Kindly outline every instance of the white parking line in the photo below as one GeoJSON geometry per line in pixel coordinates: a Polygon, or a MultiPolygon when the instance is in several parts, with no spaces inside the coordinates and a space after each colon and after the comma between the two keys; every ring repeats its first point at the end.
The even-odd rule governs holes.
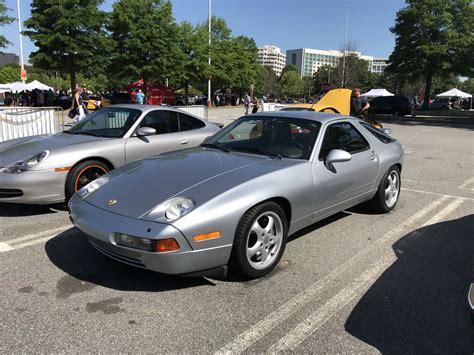
{"type": "Polygon", "coordinates": [[[0,253],[6,252],[38,244],[40,244],[49,240],[61,233],[72,228],[73,226],[69,225],[58,228],[52,229],[35,234],[32,234],[8,240],[4,242],[0,242],[0,253]]]}
{"type": "Polygon", "coordinates": [[[458,187],[458,188],[463,189],[473,190],[474,192],[474,188],[468,188],[469,185],[474,184],[474,177],[473,177],[469,179],[468,180],[458,187]]]}
{"type": "Polygon", "coordinates": [[[351,269],[358,259],[362,257],[377,246],[386,242],[392,238],[403,234],[418,222],[422,218],[436,209],[446,201],[449,197],[443,196],[434,201],[403,222],[397,227],[387,233],[367,248],[361,251],[341,265],[280,307],[279,309],[273,312],[233,340],[217,351],[217,354],[228,353],[241,353],[255,342],[260,339],[281,323],[316,297],[328,286],[334,283],[336,279],[346,272],[351,269]]]}
{"type": "Polygon", "coordinates": [[[474,201],[474,198],[465,197],[454,195],[445,194],[428,191],[415,189],[407,188],[403,188],[402,186],[401,190],[404,191],[406,191],[418,193],[433,195],[438,196],[442,196],[451,198],[455,198],[459,199],[466,200],[474,201]]]}
{"type": "MultiPolygon", "coordinates": [[[[348,303],[364,290],[372,285],[382,273],[396,261],[397,257],[391,252],[379,259],[379,261],[365,272],[356,280],[342,290],[324,305],[319,308],[307,318],[284,336],[269,348],[267,352],[282,352],[294,350],[299,345],[322,326],[348,303]]],[[[421,227],[442,221],[457,209],[464,201],[457,199],[444,208],[421,227]]]]}

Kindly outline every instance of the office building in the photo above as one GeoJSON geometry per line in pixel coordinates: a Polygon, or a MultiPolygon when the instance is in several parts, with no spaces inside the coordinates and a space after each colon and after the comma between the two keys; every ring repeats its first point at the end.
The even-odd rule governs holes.
{"type": "MultiPolygon", "coordinates": [[[[302,48],[300,49],[286,50],[286,65],[295,65],[301,77],[308,76],[312,76],[321,66],[328,65],[336,67],[343,56],[343,52],[334,50],[322,50],[306,48],[302,48]]],[[[359,58],[368,61],[369,69],[373,72],[381,73],[387,65],[385,59],[376,59],[372,56],[363,55],[359,52],[350,52],[353,54],[357,55],[359,58]],[[377,65],[374,66],[374,60],[377,60],[377,65]]]]}
{"type": "Polygon", "coordinates": [[[273,45],[265,45],[265,46],[258,48],[258,61],[260,65],[272,68],[278,76],[280,76],[283,68],[286,64],[286,54],[281,53],[281,49],[273,45]]]}

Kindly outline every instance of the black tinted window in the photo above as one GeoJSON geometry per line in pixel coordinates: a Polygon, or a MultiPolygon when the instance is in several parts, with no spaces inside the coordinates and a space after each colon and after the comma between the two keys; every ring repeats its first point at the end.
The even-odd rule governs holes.
{"type": "Polygon", "coordinates": [[[366,150],[370,148],[369,144],[363,136],[349,123],[345,122],[331,124],[326,130],[321,149],[319,156],[320,160],[326,158],[329,152],[334,149],[338,149],[346,151],[352,154],[366,150]]]}
{"type": "Polygon", "coordinates": [[[156,130],[157,134],[173,133],[179,131],[178,118],[176,112],[164,110],[156,110],[147,114],[144,118],[140,124],[140,127],[151,127],[156,130]]]}
{"type": "Polygon", "coordinates": [[[205,126],[205,123],[195,118],[188,115],[179,113],[180,132],[181,131],[193,130],[196,129],[201,128],[205,126]]]}
{"type": "Polygon", "coordinates": [[[361,125],[367,130],[374,136],[379,140],[384,143],[389,143],[394,142],[397,140],[387,135],[376,128],[373,127],[369,124],[364,122],[363,124],[361,121],[361,125]]]}

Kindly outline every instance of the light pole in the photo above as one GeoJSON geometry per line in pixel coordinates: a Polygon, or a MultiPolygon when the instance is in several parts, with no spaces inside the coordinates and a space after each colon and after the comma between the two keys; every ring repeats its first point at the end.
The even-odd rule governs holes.
{"type": "MultiPolygon", "coordinates": [[[[209,48],[209,56],[208,60],[209,70],[211,66],[211,0],[209,0],[208,5],[208,20],[209,36],[208,40],[209,48]]],[[[208,85],[208,94],[207,107],[211,107],[212,100],[211,95],[211,79],[210,74],[209,72],[208,85]]]]}
{"type": "Polygon", "coordinates": [[[346,14],[345,37],[344,41],[343,54],[343,58],[342,77],[342,87],[345,88],[346,81],[345,78],[345,70],[346,60],[345,56],[347,47],[347,34],[348,20],[349,16],[350,15],[346,14]]]}
{"type": "MultiPolygon", "coordinates": [[[[20,55],[20,59],[21,73],[23,73],[24,67],[23,53],[22,34],[22,27],[20,9],[20,0],[17,0],[17,4],[18,20],[19,39],[20,55]]],[[[25,81],[22,77],[22,82],[25,83],[25,81]]]]}

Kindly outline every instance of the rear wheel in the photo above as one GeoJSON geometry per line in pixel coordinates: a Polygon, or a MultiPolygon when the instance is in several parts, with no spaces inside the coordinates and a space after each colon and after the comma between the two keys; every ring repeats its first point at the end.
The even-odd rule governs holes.
{"type": "Polygon", "coordinates": [[[236,233],[233,248],[229,265],[231,271],[244,277],[250,279],[261,277],[272,271],[278,263],[284,251],[286,244],[288,228],[285,213],[279,205],[273,202],[266,202],[252,208],[244,214],[239,223],[236,233]]]}
{"type": "Polygon", "coordinates": [[[382,179],[379,186],[376,194],[370,202],[371,207],[378,212],[387,213],[394,209],[397,203],[399,198],[401,185],[400,170],[396,166],[392,166],[387,172],[382,179]]]}
{"type": "Polygon", "coordinates": [[[111,170],[106,164],[100,161],[96,160],[88,160],[78,164],[74,167],[70,171],[66,180],[65,192],[66,194],[66,201],[68,201],[72,196],[75,193],[83,187],[99,177],[107,173],[111,170]]]}

